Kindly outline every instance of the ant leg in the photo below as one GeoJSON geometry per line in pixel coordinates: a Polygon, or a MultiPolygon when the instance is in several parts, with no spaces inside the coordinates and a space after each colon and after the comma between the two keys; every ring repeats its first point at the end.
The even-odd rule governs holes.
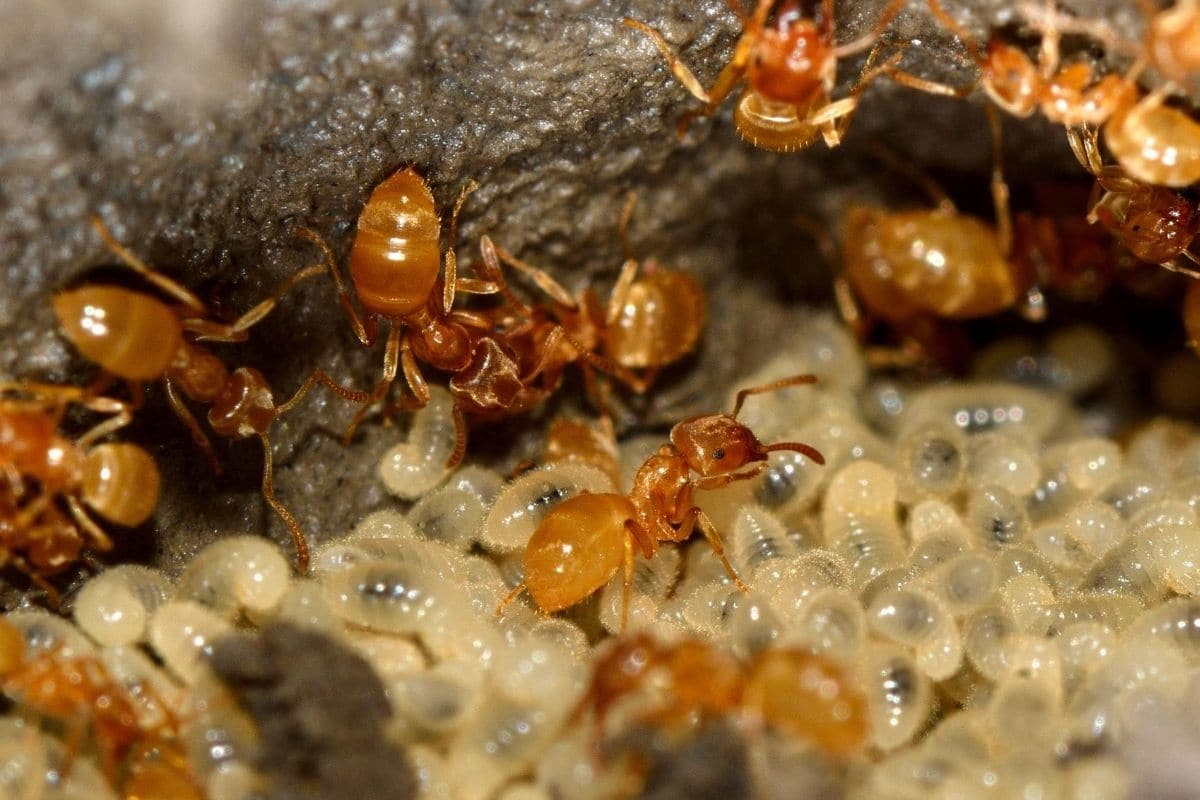
{"type": "MultiPolygon", "coordinates": [[[[621,617],[619,633],[624,633],[628,626],[628,612],[634,574],[634,561],[633,534],[628,532],[624,539],[622,604],[621,617]]],[[[626,527],[630,524],[627,520],[626,527]]]]}
{"type": "Polygon", "coordinates": [[[9,563],[30,581],[34,585],[43,591],[46,595],[46,601],[56,611],[60,609],[62,604],[62,597],[58,590],[54,587],[31,566],[22,556],[10,555],[9,563]]]}
{"type": "Polygon", "coordinates": [[[215,474],[220,475],[222,468],[213,449],[212,443],[191,412],[184,403],[171,379],[164,379],[164,386],[169,404],[175,414],[189,431],[195,444],[201,449],[209,460],[215,474]]]}
{"type": "Polygon", "coordinates": [[[748,593],[749,589],[736,572],[726,557],[723,543],[712,522],[700,508],[693,506],[685,514],[679,530],[678,541],[683,541],[690,536],[697,522],[708,543],[735,585],[744,593],[748,593]]]}
{"type": "Polygon", "coordinates": [[[321,253],[329,274],[335,282],[341,307],[349,320],[357,338],[365,346],[371,346],[376,339],[377,328],[373,317],[363,318],[351,302],[351,294],[342,276],[332,252],[322,237],[316,232],[308,228],[302,227],[297,230],[298,235],[307,239],[315,245],[321,253]]]}
{"type": "Polygon", "coordinates": [[[504,278],[496,248],[489,236],[485,235],[481,238],[480,246],[482,261],[482,270],[489,279],[496,285],[498,293],[521,315],[527,317],[531,316],[532,311],[528,305],[514,294],[504,278]]]}
{"type": "MultiPolygon", "coordinates": [[[[1170,271],[1185,275],[1194,279],[1200,279],[1200,272],[1195,269],[1185,266],[1176,258],[1165,262],[1161,262],[1160,266],[1170,271]]],[[[1200,265],[1200,257],[1185,249],[1180,255],[1195,264],[1200,265]]]]}
{"type": "Polygon", "coordinates": [[[100,218],[93,215],[90,219],[91,225],[103,242],[124,264],[138,273],[148,281],[183,304],[192,312],[203,316],[207,314],[207,308],[197,296],[177,282],[151,268],[116,240],[100,218]]]}
{"type": "Polygon", "coordinates": [[[818,379],[816,375],[810,374],[802,374],[781,379],[764,384],[745,388],[738,391],[731,415],[736,418],[746,398],[750,396],[767,393],[794,386],[816,383],[818,379]]]}
{"type": "Polygon", "coordinates": [[[630,258],[623,263],[620,273],[611,293],[605,315],[606,325],[614,325],[628,298],[628,294],[635,279],[639,268],[639,263],[636,259],[630,258]]]}
{"type": "Polygon", "coordinates": [[[481,249],[485,250],[484,259],[490,269],[495,268],[497,282],[503,283],[503,278],[496,263],[496,259],[530,278],[542,292],[561,305],[572,310],[578,309],[578,301],[559,283],[544,270],[527,263],[515,257],[500,246],[494,243],[486,236],[481,242],[481,249]]]}
{"type": "Polygon", "coordinates": [[[302,529],[297,519],[275,496],[273,485],[273,455],[271,443],[266,433],[261,433],[260,437],[264,453],[264,463],[261,490],[264,498],[289,529],[297,552],[297,572],[302,575],[307,574],[310,556],[308,544],[302,529]]]}
{"type": "Polygon", "coordinates": [[[353,438],[358,428],[373,405],[386,396],[397,375],[399,362],[399,354],[402,328],[394,324],[389,330],[385,351],[384,370],[382,378],[378,381],[350,422],[343,436],[343,444],[348,445],[353,438]]]}
{"type": "Polygon", "coordinates": [[[762,462],[752,468],[744,471],[711,476],[700,478],[693,482],[694,488],[702,490],[711,490],[723,487],[731,483],[754,478],[761,474],[768,466],[767,462],[762,462]]]}
{"type": "Polygon", "coordinates": [[[1069,146],[1080,165],[1092,175],[1098,176],[1103,169],[1103,165],[1098,143],[1098,131],[1094,126],[1084,125],[1067,129],[1067,137],[1069,146]]]}
{"type": "MultiPolygon", "coordinates": [[[[450,314],[456,291],[461,290],[465,292],[472,291],[466,287],[473,283],[467,279],[461,280],[457,278],[457,258],[456,254],[458,218],[462,207],[468,195],[478,188],[478,184],[473,180],[468,180],[461,190],[453,208],[449,229],[448,247],[444,257],[443,309],[446,314],[450,314]]],[[[489,292],[475,291],[474,293],[493,293],[489,292]]]]}
{"type": "Polygon", "coordinates": [[[417,403],[417,408],[423,407],[430,402],[430,394],[428,384],[421,371],[411,348],[407,335],[401,345],[401,361],[403,373],[407,384],[412,392],[417,403]]]}
{"type": "Polygon", "coordinates": [[[628,230],[638,199],[638,192],[630,190],[628,193],[619,218],[618,235],[623,254],[627,260],[634,259],[633,251],[628,238],[628,230]]]}
{"type": "Polygon", "coordinates": [[[506,608],[526,590],[526,585],[524,581],[517,584],[511,592],[500,602],[495,611],[495,617],[502,617],[506,608]]]}
{"type": "Polygon", "coordinates": [[[327,269],[327,265],[323,263],[310,266],[298,271],[286,279],[273,293],[231,324],[223,324],[204,319],[187,319],[182,322],[183,328],[195,334],[198,341],[234,342],[244,341],[247,337],[246,332],[272,312],[280,300],[285,295],[298,283],[311,277],[324,273],[327,269]]]}
{"type": "MultiPolygon", "coordinates": [[[[835,47],[833,52],[835,58],[840,59],[859,53],[873,46],[886,29],[907,3],[907,0],[891,0],[882,13],[873,29],[859,38],[835,47]]],[[[833,1],[828,0],[830,14],[829,23],[832,27],[833,20],[832,11],[833,1]]]]}
{"type": "Polygon", "coordinates": [[[971,34],[948,13],[941,4],[940,0],[926,0],[927,7],[934,18],[961,41],[968,52],[969,58],[977,64],[983,64],[985,60],[978,42],[975,37],[971,34]]]}
{"type": "Polygon", "coordinates": [[[828,104],[808,116],[804,121],[812,126],[821,128],[822,136],[827,146],[831,148],[839,145],[848,128],[861,96],[872,82],[881,75],[893,71],[907,50],[907,45],[891,56],[880,66],[872,66],[879,51],[879,44],[869,54],[859,78],[848,97],[828,104]]]}
{"type": "MultiPolygon", "coordinates": [[[[120,408],[113,417],[92,427],[76,440],[76,444],[85,449],[93,442],[109,435],[132,422],[132,413],[126,405],[120,403],[120,408]]],[[[120,401],[112,401],[116,404],[120,401]]]]}
{"type": "Polygon", "coordinates": [[[996,220],[997,234],[1002,253],[1007,257],[1012,254],[1012,224],[1009,187],[1003,176],[1003,154],[1002,123],[998,113],[990,103],[984,106],[992,134],[991,190],[996,220]]]}
{"type": "Polygon", "coordinates": [[[621,381],[637,394],[645,394],[657,372],[653,371],[647,377],[640,377],[630,370],[605,357],[593,352],[572,336],[559,325],[551,331],[544,344],[545,350],[543,357],[561,340],[569,344],[576,352],[581,360],[592,367],[621,381]]]}
{"type": "Polygon", "coordinates": [[[72,517],[76,522],[94,541],[97,550],[110,550],[113,545],[111,539],[87,513],[76,497],[68,496],[66,499],[67,505],[72,517]]]}
{"type": "Polygon", "coordinates": [[[458,466],[462,461],[465,455],[468,436],[468,427],[465,412],[456,402],[452,408],[452,412],[455,425],[455,446],[446,463],[447,468],[452,469],[458,466]]]}

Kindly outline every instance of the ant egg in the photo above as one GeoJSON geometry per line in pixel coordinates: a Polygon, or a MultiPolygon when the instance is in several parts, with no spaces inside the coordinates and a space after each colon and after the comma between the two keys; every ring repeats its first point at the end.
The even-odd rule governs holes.
{"type": "Polygon", "coordinates": [[[455,549],[464,551],[468,549],[482,525],[488,508],[483,499],[469,491],[449,483],[421,498],[409,511],[407,520],[418,535],[426,539],[444,544],[455,549]]]}
{"type": "Polygon", "coordinates": [[[479,541],[486,549],[497,552],[507,552],[525,547],[531,535],[549,511],[563,501],[584,492],[601,493],[614,491],[611,480],[604,472],[593,467],[569,462],[557,462],[527,472],[510,483],[503,489],[490,509],[480,530],[479,541]]]}
{"type": "Polygon", "coordinates": [[[326,595],[335,613],[349,623],[372,630],[396,634],[420,635],[446,623],[448,617],[461,618],[471,613],[463,588],[419,564],[392,560],[372,560],[355,564],[329,574],[322,580],[326,595]]]}
{"type": "Polygon", "coordinates": [[[966,445],[967,474],[970,484],[977,486],[992,485],[1002,488],[1019,497],[1025,497],[1033,493],[1038,486],[1042,471],[1038,458],[1030,448],[1025,445],[1021,438],[1002,431],[980,433],[970,437],[966,445]]]}
{"type": "Polygon", "coordinates": [[[893,750],[908,743],[925,724],[933,709],[933,693],[929,680],[917,667],[912,657],[901,647],[894,644],[876,643],[869,645],[860,666],[863,687],[867,698],[870,724],[870,742],[883,751],[893,750]]]}
{"type": "Polygon", "coordinates": [[[943,385],[926,388],[914,395],[904,415],[900,429],[902,433],[929,423],[948,424],[969,434],[998,430],[1013,432],[1032,441],[1043,440],[1061,428],[1068,415],[1066,401],[1061,395],[1009,383],[980,381],[966,385],[943,385]]]}
{"type": "Polygon", "coordinates": [[[739,575],[750,584],[767,590],[778,582],[782,565],[798,551],[784,526],[771,512],[756,506],[745,506],[738,513],[726,542],[726,548],[730,561],[739,575]]]}
{"type": "Polygon", "coordinates": [[[1047,473],[1061,473],[1076,489],[1089,495],[1093,495],[1103,492],[1118,478],[1122,470],[1122,456],[1120,448],[1115,442],[1100,438],[1091,438],[1073,441],[1055,446],[1046,451],[1044,458],[1047,473]]]}
{"type": "Polygon", "coordinates": [[[141,566],[123,565],[110,568],[86,583],[74,600],[73,617],[81,630],[104,647],[136,643],[142,639],[149,618],[155,609],[172,595],[173,587],[161,571],[141,566]]]}
{"type": "Polygon", "coordinates": [[[960,430],[944,423],[931,423],[906,433],[898,442],[897,467],[901,496],[913,499],[931,495],[945,496],[954,492],[962,482],[966,460],[966,438],[960,430]]]}
{"type": "Polygon", "coordinates": [[[873,630],[881,636],[914,649],[917,664],[923,673],[934,680],[943,680],[958,670],[963,655],[961,638],[956,624],[945,606],[932,595],[918,589],[887,589],[880,593],[867,609],[867,618],[873,630]]]}
{"type": "Polygon", "coordinates": [[[441,483],[449,472],[446,463],[454,451],[456,442],[456,429],[453,412],[454,400],[447,390],[438,386],[429,386],[430,399],[428,404],[413,414],[408,440],[396,445],[385,454],[377,470],[382,483],[393,494],[405,500],[415,500],[441,483]]]}
{"type": "Polygon", "coordinates": [[[45,611],[31,609],[4,613],[4,619],[20,632],[25,644],[27,656],[31,657],[54,650],[61,650],[62,654],[68,657],[92,654],[95,650],[95,646],[80,630],[63,618],[45,611]]]}
{"type": "Polygon", "coordinates": [[[1000,606],[988,606],[978,610],[967,619],[962,629],[965,654],[981,675],[995,683],[1008,671],[1012,649],[1017,646],[1022,635],[1009,613],[1000,606]]]}
{"type": "MultiPolygon", "coordinates": [[[[663,546],[649,559],[640,558],[635,561],[632,584],[629,595],[628,618],[627,630],[636,630],[650,626],[656,617],[659,605],[664,601],[678,579],[682,557],[677,547],[663,546]]],[[[599,602],[599,620],[606,630],[613,634],[621,632],[622,609],[624,604],[624,574],[619,571],[604,587],[599,602]]]]}
{"type": "Polygon", "coordinates": [[[999,576],[994,561],[983,554],[975,552],[963,552],[951,558],[924,577],[924,582],[939,598],[953,616],[960,617],[970,612],[988,600],[999,586],[999,576]]]}
{"type": "Polygon", "coordinates": [[[785,630],[782,636],[783,643],[800,645],[819,653],[826,653],[834,657],[848,661],[854,658],[867,640],[867,623],[862,607],[855,597],[844,589],[828,588],[814,592],[795,612],[793,616],[785,621],[785,630]]]}
{"type": "Polygon", "coordinates": [[[290,564],[275,544],[258,536],[237,536],[222,539],[208,546],[191,560],[180,577],[175,598],[199,603],[231,617],[241,609],[261,612],[273,608],[287,589],[291,575],[290,564]]]}
{"type": "Polygon", "coordinates": [[[1028,535],[1030,526],[1024,505],[1017,497],[1003,488],[993,486],[975,488],[968,494],[965,521],[969,533],[987,548],[998,548],[1021,541],[1028,535]]]}
{"type": "Polygon", "coordinates": [[[207,672],[207,660],[211,655],[214,641],[233,632],[234,628],[226,619],[216,614],[207,607],[196,602],[175,600],[168,602],[158,607],[151,618],[148,628],[150,645],[158,657],[170,670],[187,683],[193,684],[207,672]]]}
{"type": "Polygon", "coordinates": [[[436,668],[429,671],[414,672],[398,677],[396,681],[389,684],[392,704],[403,735],[409,740],[430,736],[444,737],[461,729],[484,701],[483,693],[474,681],[465,681],[448,670],[436,668]],[[403,728],[411,729],[411,733],[404,735],[403,728]]]}

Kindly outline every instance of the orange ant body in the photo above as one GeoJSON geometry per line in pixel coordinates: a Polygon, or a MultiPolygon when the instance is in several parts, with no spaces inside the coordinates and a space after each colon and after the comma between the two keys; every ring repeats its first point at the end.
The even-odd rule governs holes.
{"type": "Polygon", "coordinates": [[[635,721],[673,729],[741,709],[753,718],[796,737],[813,743],[830,756],[843,757],[857,753],[865,743],[868,727],[866,698],[843,666],[822,655],[799,649],[767,649],[745,664],[726,651],[699,640],[686,640],[663,645],[644,632],[617,639],[595,662],[591,684],[580,703],[577,715],[591,708],[598,728],[618,702],[653,682],[662,689],[658,704],[635,721]]]}
{"type": "Polygon", "coordinates": [[[401,369],[413,397],[398,404],[402,408],[423,407],[429,400],[428,385],[419,367],[422,363],[451,375],[448,387],[455,400],[456,446],[447,464],[459,464],[466,449],[466,417],[488,420],[516,414],[535,406],[557,387],[564,366],[579,359],[631,382],[635,378],[573,337],[563,323],[551,318],[542,306],[528,307],[512,294],[500,273],[502,262],[522,271],[556,301],[556,310],[577,333],[587,325],[571,316],[577,309],[576,301],[545,272],[519,261],[484,236],[481,241],[483,279],[458,277],[454,245],[458,214],[474,183],[466,185],[456,202],[449,227],[451,244],[439,263],[438,250],[440,223],[428,184],[410,167],[390,175],[374,190],[361,215],[349,260],[351,280],[366,314],[359,316],[329,248],[315,232],[303,231],[320,248],[338,287],[340,300],[361,343],[370,346],[375,341],[380,318],[390,325],[385,351],[384,374],[369,393],[344,389],[319,369],[312,377],[344,398],[362,404],[345,435],[349,440],[371,406],[385,398],[401,369]],[[458,293],[503,295],[509,304],[483,313],[452,308],[458,293]]]}
{"type": "Polygon", "coordinates": [[[1140,260],[1197,278],[1200,274],[1194,266],[1183,265],[1184,259],[1192,265],[1200,265],[1200,258],[1189,249],[1200,231],[1200,211],[1194,202],[1169,188],[1145,184],[1127,174],[1122,167],[1102,164],[1095,128],[1070,132],[1069,141],[1078,160],[1096,179],[1096,188],[1087,218],[1092,224],[1099,222],[1123,246],[1140,260]]]}
{"type": "Polygon", "coordinates": [[[501,327],[504,340],[529,366],[529,374],[540,374],[546,391],[555,391],[567,366],[580,362],[586,382],[601,409],[606,405],[602,397],[595,397],[593,367],[614,377],[638,393],[646,392],[660,370],[684,357],[696,348],[706,323],[707,307],[703,286],[689,273],[661,267],[654,258],[641,262],[633,256],[626,232],[638,197],[631,193],[622,211],[617,232],[626,258],[604,309],[593,287],[584,288],[577,299],[538,269],[506,253],[492,254],[490,241],[484,243],[484,269],[520,316],[515,324],[501,327]],[[527,305],[512,295],[498,268],[498,259],[533,278],[553,302],[527,305]]]}
{"type": "Polygon", "coordinates": [[[835,40],[835,0],[821,1],[819,19],[805,18],[797,0],[759,0],[748,18],[734,2],[730,4],[744,24],[731,59],[707,91],[669,46],[660,32],[640,21],[626,18],[624,24],[649,36],[667,62],[675,78],[705,107],[684,117],[678,125],[681,136],[693,116],[711,116],[735,87],[745,79],[747,86],[736,106],[734,118],[738,135],[756,147],[778,151],[792,151],[805,148],[822,136],[828,148],[838,146],[864,88],[885,68],[866,69],[849,97],[833,101],[837,61],[868,49],[904,5],[904,0],[891,0],[873,31],[858,39],[838,46],[835,40]]]}
{"type": "Polygon", "coordinates": [[[171,796],[186,800],[201,797],[179,740],[180,725],[174,714],[147,684],[138,689],[152,706],[147,709],[160,719],[147,723],[138,702],[95,656],[67,654],[60,648],[30,656],[20,632],[8,622],[0,620],[0,686],[15,702],[65,726],[67,754],[64,772],[90,732],[107,779],[114,788],[123,787],[122,797],[171,796]],[[145,794],[146,789],[170,787],[172,794],[145,794]]]}
{"type": "Polygon", "coordinates": [[[104,242],[124,263],[182,305],[172,306],[149,294],[113,286],[87,285],[58,294],[52,302],[65,335],[84,356],[101,366],[106,374],[129,382],[133,403],[122,405],[117,427],[130,421],[131,410],[142,403],[141,381],[162,380],[171,407],[219,473],[220,469],[210,441],[181,398],[210,406],[207,420],[219,436],[238,438],[258,436],[265,452],[261,493],[291,532],[297,552],[299,570],[307,571],[308,547],[298,521],[274,496],[272,447],[267,433],[275,420],[298,403],[316,381],[312,377],[285,403],[276,405],[267,379],[257,370],[244,367],[231,371],[199,341],[235,342],[245,340],[248,329],[265,317],[295,283],[324,271],[324,265],[310,266],[292,275],[276,292],[230,325],[207,319],[204,304],[185,288],[150,268],[116,241],[97,218],[92,223],[104,242]]]}
{"type": "Polygon", "coordinates": [[[111,539],[91,517],[89,511],[108,522],[127,527],[139,526],[151,516],[159,498],[161,478],[153,458],[135,444],[116,442],[91,444],[124,423],[119,416],[100,423],[72,442],[57,431],[66,403],[77,403],[95,411],[111,413],[121,407],[119,401],[84,395],[81,389],[40,384],[0,385],[0,391],[24,394],[24,399],[0,398],[0,530],[0,563],[10,563],[26,574],[56,602],[58,593],[45,582],[45,577],[60,571],[78,559],[84,547],[100,551],[112,548],[111,539]]]}
{"type": "Polygon", "coordinates": [[[694,491],[713,489],[754,477],[766,468],[769,452],[792,449],[823,465],[823,456],[810,445],[793,442],[764,445],[735,418],[747,396],[816,381],[815,375],[802,375],[739,391],[732,413],[694,417],[674,425],[669,440],[638,469],[630,494],[584,493],[571,497],[551,510],[533,533],[527,545],[524,560],[524,579],[500,605],[498,613],[526,589],[542,612],[554,612],[582,601],[624,568],[623,628],[627,620],[629,595],[633,574],[634,547],[651,559],[661,542],[684,542],[698,525],[735,584],[745,591],[746,587],[726,559],[720,537],[709,518],[694,502],[694,491]]]}

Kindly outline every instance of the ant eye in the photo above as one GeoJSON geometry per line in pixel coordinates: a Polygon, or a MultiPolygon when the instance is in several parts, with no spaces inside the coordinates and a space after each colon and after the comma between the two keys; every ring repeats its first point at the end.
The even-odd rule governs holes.
{"type": "Polygon", "coordinates": [[[719,460],[723,459],[725,456],[725,452],[723,448],[718,448],[713,451],[713,455],[714,459],[719,460]]]}

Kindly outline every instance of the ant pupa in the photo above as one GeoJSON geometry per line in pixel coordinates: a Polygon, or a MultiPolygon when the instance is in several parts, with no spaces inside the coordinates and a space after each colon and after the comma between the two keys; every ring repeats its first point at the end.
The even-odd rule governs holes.
{"type": "Polygon", "coordinates": [[[744,80],[746,85],[734,112],[735,127],[742,138],[758,148],[787,152],[805,148],[821,137],[829,148],[839,145],[864,89],[899,57],[879,67],[870,68],[870,62],[848,97],[832,100],[838,61],[869,49],[904,5],[903,0],[890,0],[872,31],[845,44],[836,43],[835,0],[822,0],[818,18],[805,18],[799,1],[758,0],[749,16],[731,3],[743,22],[743,29],[730,60],[707,91],[657,30],[638,20],[626,18],[622,23],[648,36],[666,60],[676,80],[705,107],[682,117],[677,128],[682,137],[694,116],[711,116],[728,96],[744,80]]]}
{"type": "Polygon", "coordinates": [[[815,381],[813,375],[802,375],[739,391],[731,414],[715,414],[690,418],[673,426],[669,442],[648,459],[636,475],[630,495],[581,493],[557,505],[537,526],[525,549],[525,577],[498,610],[527,589],[542,611],[555,611],[577,604],[602,586],[623,568],[625,596],[632,586],[635,546],[646,558],[652,557],[662,542],[685,542],[698,525],[737,587],[746,588],[727,560],[718,532],[694,499],[695,490],[715,489],[757,476],[766,468],[771,451],[796,450],[823,464],[825,458],[812,446],[792,441],[765,445],[736,416],[748,396],[815,381]]]}

